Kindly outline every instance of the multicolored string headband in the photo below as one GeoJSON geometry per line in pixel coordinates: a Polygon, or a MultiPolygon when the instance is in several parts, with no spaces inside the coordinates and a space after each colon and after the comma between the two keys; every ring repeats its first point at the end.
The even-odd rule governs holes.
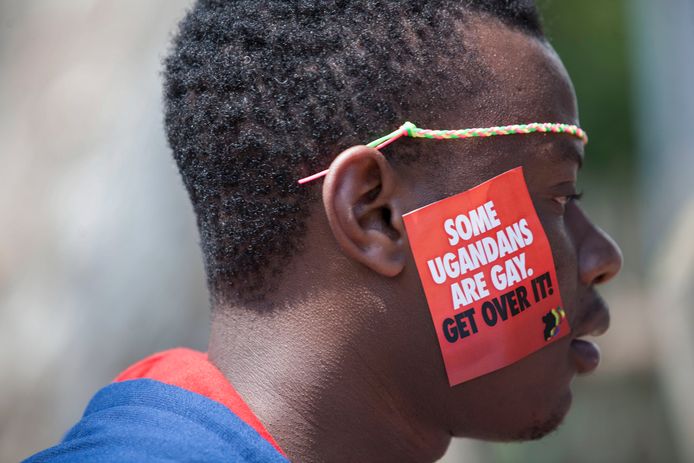
{"type": "MultiPolygon", "coordinates": [[[[474,128],[455,130],[435,130],[418,128],[412,122],[406,122],[399,128],[393,132],[369,143],[367,146],[381,149],[401,137],[423,138],[440,140],[447,139],[459,139],[505,135],[540,133],[564,133],[580,138],[585,145],[588,141],[587,133],[579,126],[559,123],[536,123],[480,128],[474,128]]],[[[303,184],[322,177],[328,173],[329,169],[323,171],[301,179],[297,183],[303,184]]]]}

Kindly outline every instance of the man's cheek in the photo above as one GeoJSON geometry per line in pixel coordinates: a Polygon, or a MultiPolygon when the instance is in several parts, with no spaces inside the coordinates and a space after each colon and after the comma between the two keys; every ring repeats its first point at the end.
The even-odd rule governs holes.
{"type": "Polygon", "coordinates": [[[563,301],[565,305],[568,318],[571,326],[574,326],[576,314],[578,270],[577,265],[577,253],[572,239],[564,225],[563,217],[559,216],[548,218],[540,215],[540,219],[550,244],[555,264],[556,272],[563,301]]]}
{"type": "Polygon", "coordinates": [[[508,366],[561,339],[571,333],[561,295],[568,273],[565,246],[558,227],[541,223],[528,191],[521,168],[514,168],[468,190],[432,203],[403,215],[409,243],[426,297],[451,387],[508,366]],[[561,284],[556,272],[556,257],[561,260],[564,275],[561,284]],[[556,249],[552,248],[546,228],[550,231],[556,249]]]}

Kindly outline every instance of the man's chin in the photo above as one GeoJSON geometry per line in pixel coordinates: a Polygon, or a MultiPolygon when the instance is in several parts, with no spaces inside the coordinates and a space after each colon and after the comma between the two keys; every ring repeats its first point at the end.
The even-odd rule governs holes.
{"type": "Polygon", "coordinates": [[[535,423],[530,427],[522,432],[513,440],[516,441],[527,441],[538,440],[553,432],[558,429],[563,422],[565,415],[556,414],[558,415],[553,415],[544,421],[535,423]]]}
{"type": "MultiPolygon", "coordinates": [[[[472,426],[451,432],[451,436],[476,439],[494,442],[515,442],[537,440],[555,431],[563,422],[572,404],[572,393],[569,385],[564,391],[553,396],[545,393],[544,402],[525,402],[522,407],[515,409],[511,406],[494,409],[491,414],[487,413],[484,420],[472,420],[478,425],[476,429],[472,426]],[[494,420],[494,412],[499,413],[494,420]],[[477,432],[470,432],[471,429],[477,432]]],[[[479,408],[476,412],[483,412],[479,408]]],[[[537,396],[532,399],[539,400],[537,396]]]]}
{"type": "Polygon", "coordinates": [[[529,426],[518,433],[519,434],[510,440],[514,441],[524,441],[537,440],[542,438],[558,429],[563,422],[571,406],[572,396],[570,390],[555,408],[550,414],[542,419],[537,419],[529,426]]]}

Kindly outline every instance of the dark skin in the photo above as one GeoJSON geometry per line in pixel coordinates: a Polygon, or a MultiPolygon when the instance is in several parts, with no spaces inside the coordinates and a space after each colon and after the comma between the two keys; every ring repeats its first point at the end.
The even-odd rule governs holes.
{"type": "MultiPolygon", "coordinates": [[[[538,438],[557,427],[571,405],[571,383],[576,374],[593,371],[598,363],[577,354],[578,337],[605,332],[609,323],[608,310],[593,287],[614,277],[621,265],[621,254],[615,243],[590,221],[573,197],[584,148],[575,137],[554,134],[499,137],[484,140],[435,142],[403,139],[390,146],[386,155],[361,145],[347,149],[335,159],[323,184],[321,204],[315,204],[308,227],[305,250],[293,259],[264,303],[274,309],[260,312],[237,307],[214,307],[209,356],[249,404],[292,461],[313,462],[369,461],[428,462],[442,457],[453,435],[502,441],[538,438]],[[403,225],[402,214],[460,192],[517,166],[522,166],[534,204],[550,243],[572,333],[510,366],[450,388],[435,333],[403,225]],[[388,160],[397,156],[397,145],[417,142],[438,161],[431,164],[400,165],[388,160]],[[437,150],[448,150],[436,158],[437,150]]],[[[442,114],[439,128],[457,128],[525,122],[561,122],[578,124],[574,92],[562,63],[548,44],[480,16],[466,25],[468,39],[474,42],[494,76],[493,90],[473,101],[461,101],[459,114],[442,114]]],[[[393,128],[373,128],[385,132],[393,128]]]]}

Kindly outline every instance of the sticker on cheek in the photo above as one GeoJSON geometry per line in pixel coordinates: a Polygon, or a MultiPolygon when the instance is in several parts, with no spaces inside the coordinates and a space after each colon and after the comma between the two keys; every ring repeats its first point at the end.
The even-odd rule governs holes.
{"type": "Polygon", "coordinates": [[[531,200],[520,166],[466,191],[431,204],[404,215],[405,228],[424,290],[440,346],[449,382],[453,386],[507,366],[571,333],[563,307],[550,246],[531,200]]]}

